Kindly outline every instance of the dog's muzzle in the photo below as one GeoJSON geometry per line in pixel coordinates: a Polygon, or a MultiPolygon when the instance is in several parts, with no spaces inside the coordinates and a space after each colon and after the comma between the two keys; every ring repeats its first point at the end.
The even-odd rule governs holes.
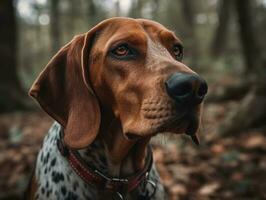
{"type": "Polygon", "coordinates": [[[195,116],[194,109],[200,104],[201,104],[206,94],[207,94],[208,88],[206,81],[199,76],[195,74],[182,73],[178,72],[170,76],[170,77],[165,83],[167,93],[175,103],[177,108],[181,108],[182,109],[187,110],[187,119],[189,123],[185,133],[190,136],[194,143],[198,145],[199,141],[196,135],[197,130],[199,125],[199,119],[195,116]]]}

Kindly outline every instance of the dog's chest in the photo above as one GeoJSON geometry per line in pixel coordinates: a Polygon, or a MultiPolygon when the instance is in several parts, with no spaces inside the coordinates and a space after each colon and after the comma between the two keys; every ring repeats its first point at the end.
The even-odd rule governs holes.
{"type": "MultiPolygon", "coordinates": [[[[43,145],[38,155],[36,166],[35,175],[38,187],[35,197],[35,199],[44,200],[50,199],[53,200],[74,200],[99,199],[98,191],[86,184],[73,170],[66,159],[61,155],[57,147],[57,141],[61,127],[58,123],[54,123],[54,124],[49,131],[48,135],[45,137],[43,145]]],[[[157,186],[154,197],[149,199],[164,199],[163,197],[164,193],[162,185],[159,182],[159,178],[154,166],[153,165],[150,175],[150,179],[157,184],[157,186]]],[[[154,189],[149,185],[143,187],[143,183],[136,191],[129,195],[126,199],[137,199],[137,196],[142,193],[146,193],[148,197],[152,193],[154,189]],[[145,191],[142,189],[145,188],[145,191]]],[[[94,157],[91,161],[94,161],[93,165],[99,165],[95,167],[100,169],[104,169],[105,159],[99,154],[89,154],[94,157]]],[[[91,162],[87,156],[86,162],[91,162]]]]}

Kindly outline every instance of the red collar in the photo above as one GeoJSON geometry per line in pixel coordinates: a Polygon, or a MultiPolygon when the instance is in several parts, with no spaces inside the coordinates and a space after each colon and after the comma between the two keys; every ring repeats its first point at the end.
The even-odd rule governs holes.
{"type": "Polygon", "coordinates": [[[76,173],[78,175],[88,184],[102,191],[107,190],[113,192],[126,193],[130,192],[136,188],[142,181],[147,179],[153,162],[151,148],[149,145],[148,150],[147,161],[143,170],[138,172],[131,176],[123,178],[109,177],[111,176],[106,175],[97,169],[94,169],[87,164],[81,157],[77,151],[70,149],[64,144],[62,139],[58,139],[57,144],[58,148],[61,153],[68,161],[72,168],[76,173]]]}

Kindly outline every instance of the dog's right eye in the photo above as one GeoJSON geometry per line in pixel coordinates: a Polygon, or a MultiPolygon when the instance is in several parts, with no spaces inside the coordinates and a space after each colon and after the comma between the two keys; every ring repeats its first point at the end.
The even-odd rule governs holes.
{"type": "Polygon", "coordinates": [[[120,45],[122,46],[118,46],[114,51],[114,53],[118,56],[124,56],[128,55],[129,51],[129,49],[124,45],[120,45]]]}
{"type": "Polygon", "coordinates": [[[175,44],[173,47],[173,53],[176,59],[176,60],[181,61],[183,57],[183,47],[179,44],[175,44]]]}
{"type": "Polygon", "coordinates": [[[131,50],[131,48],[126,44],[122,44],[117,46],[111,50],[112,55],[116,57],[117,58],[121,59],[125,59],[129,58],[134,55],[133,50],[131,50]]]}

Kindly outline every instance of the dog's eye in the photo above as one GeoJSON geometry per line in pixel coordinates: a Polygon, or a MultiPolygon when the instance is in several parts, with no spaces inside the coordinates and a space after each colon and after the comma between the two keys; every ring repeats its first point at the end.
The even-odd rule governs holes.
{"type": "Polygon", "coordinates": [[[124,57],[129,55],[131,51],[130,50],[127,45],[124,44],[122,45],[117,46],[113,51],[112,49],[112,53],[118,57],[124,57]]]}
{"type": "Polygon", "coordinates": [[[182,61],[183,53],[183,47],[179,44],[175,44],[173,47],[173,53],[176,59],[180,61],[181,59],[182,61]]]}

